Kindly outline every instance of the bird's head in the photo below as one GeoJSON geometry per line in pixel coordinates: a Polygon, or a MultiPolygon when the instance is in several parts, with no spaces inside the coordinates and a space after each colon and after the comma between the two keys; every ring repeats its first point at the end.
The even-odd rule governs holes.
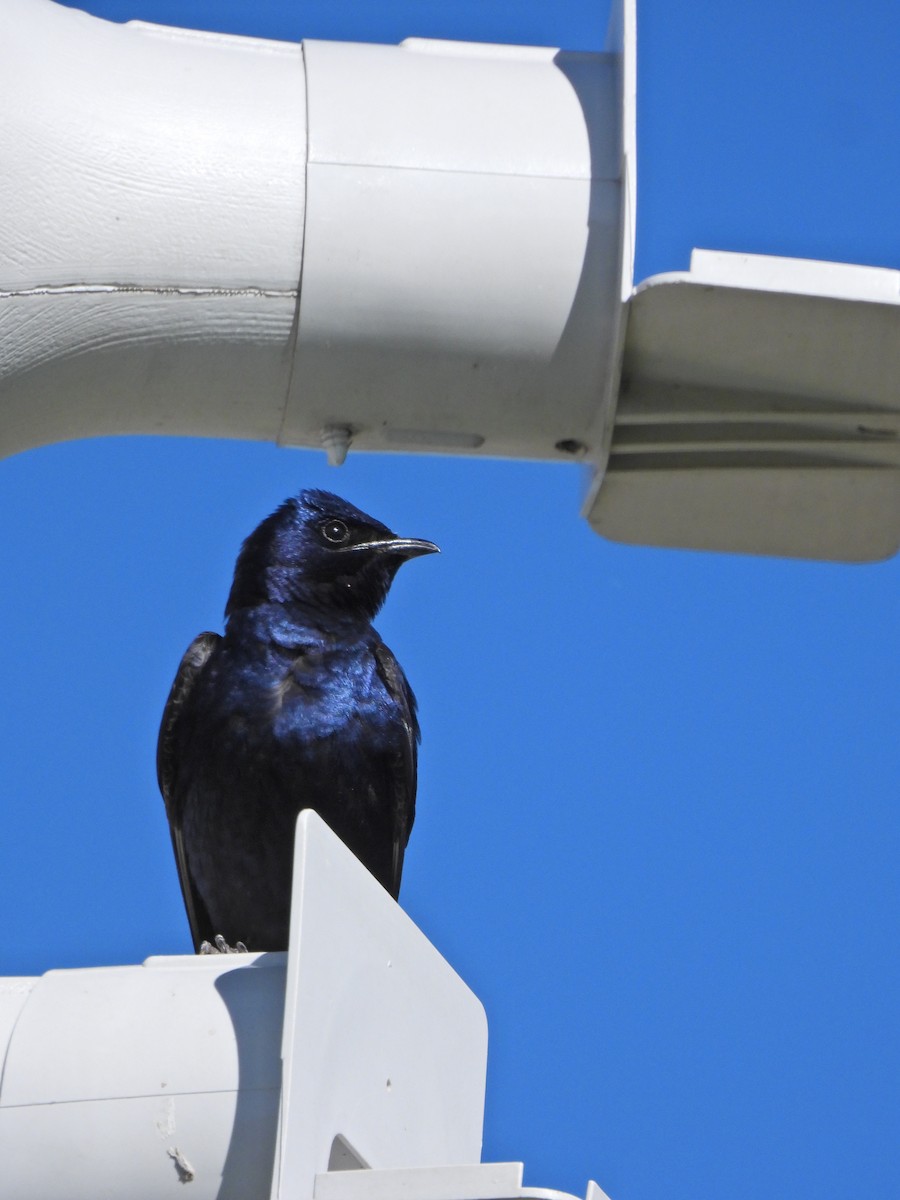
{"type": "Polygon", "coordinates": [[[226,617],[239,610],[275,603],[293,608],[327,623],[370,621],[381,608],[399,565],[413,557],[439,551],[432,542],[398,537],[389,528],[332,493],[309,488],[287,500],[258,526],[243,544],[236,565],[233,584],[226,608],[226,617]]]}

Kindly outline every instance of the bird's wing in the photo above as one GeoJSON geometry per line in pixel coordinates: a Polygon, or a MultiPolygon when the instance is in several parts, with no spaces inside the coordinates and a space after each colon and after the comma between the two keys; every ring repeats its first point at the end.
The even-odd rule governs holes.
{"type": "Polygon", "coordinates": [[[160,727],[157,749],[157,777],[167,813],[180,883],[195,949],[199,950],[200,943],[209,936],[210,922],[201,898],[196,891],[188,867],[182,838],[182,824],[184,792],[178,785],[178,759],[174,734],[182,714],[185,702],[197,678],[221,639],[220,635],[205,631],[195,638],[183,656],[165,706],[160,727]]]}
{"type": "Polygon", "coordinates": [[[417,748],[420,737],[415,696],[397,660],[387,646],[380,642],[374,648],[378,673],[384,685],[399,709],[405,735],[402,741],[400,769],[394,773],[393,800],[393,845],[391,894],[398,899],[405,850],[414,821],[417,780],[417,748]]]}

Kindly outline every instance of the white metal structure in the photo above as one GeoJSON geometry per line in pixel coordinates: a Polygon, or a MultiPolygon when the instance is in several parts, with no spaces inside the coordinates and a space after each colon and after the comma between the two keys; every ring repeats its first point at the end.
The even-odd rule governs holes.
{"type": "Polygon", "coordinates": [[[584,460],[595,468],[585,512],[594,528],[612,538],[656,544],[864,561],[889,556],[900,543],[900,404],[894,384],[900,364],[900,272],[696,251],[691,272],[632,283],[635,212],[635,0],[616,0],[606,53],[412,40],[398,47],[316,42],[295,45],[100,20],[44,0],[0,0],[0,453],[100,433],[171,433],[254,438],[325,449],[334,463],[354,448],[584,460]]]}
{"type": "MultiPolygon", "coordinates": [[[[480,1164],[488,1029],[481,1004],[389,895],[315,813],[307,811],[298,819],[289,952],[285,953],[151,958],[141,966],[52,971],[39,978],[0,979],[0,1200],[94,1200],[99,1195],[138,1200],[188,1195],[194,1200],[396,1200],[524,1200],[528,1197],[567,1200],[561,1193],[523,1188],[521,1164],[480,1164]]],[[[603,1191],[591,1183],[587,1200],[603,1200],[603,1191]]]]}
{"type": "Polygon", "coordinates": [[[655,276],[638,285],[630,304],[622,376],[608,468],[602,482],[598,476],[586,509],[591,525],[602,534],[629,542],[864,562],[893,555],[900,538],[900,272],[843,264],[694,250],[690,272],[655,276]]]}
{"type": "MultiPolygon", "coordinates": [[[[325,449],[339,463],[349,448],[584,460],[595,468],[585,515],[601,534],[634,542],[863,561],[892,555],[900,542],[900,271],[696,251],[689,271],[633,283],[635,204],[635,0],[616,0],[606,53],[411,40],[398,47],[306,42],[300,46],[96,19],[45,0],[0,0],[0,453],[98,434],[162,433],[254,438],[325,449]]],[[[300,819],[289,954],[149,959],[143,966],[51,972],[39,979],[0,979],[0,1200],[178,1196],[289,1200],[520,1200],[561,1194],[523,1189],[519,1164],[479,1164],[487,1031],[481,1006],[399,908],[316,817],[300,819]]]]}
{"type": "MultiPolygon", "coordinates": [[[[696,251],[689,273],[656,276],[635,287],[635,0],[616,0],[606,53],[411,40],[398,47],[306,42],[301,46],[95,19],[45,0],[0,0],[0,453],[98,434],[165,433],[255,438],[324,449],[338,463],[350,448],[586,460],[595,470],[585,515],[601,534],[635,542],[864,561],[888,556],[900,543],[900,271],[696,251]]],[[[487,1031],[481,1005],[393,901],[316,817],[299,821],[289,953],[149,959],[142,965],[0,980],[0,1200],[182,1197],[289,1200],[549,1200],[562,1194],[523,1188],[520,1164],[480,1164],[487,1031]]]]}
{"type": "Polygon", "coordinates": [[[617,360],[623,294],[631,292],[631,206],[622,204],[622,47],[607,54],[569,54],[550,49],[411,40],[398,47],[312,41],[295,45],[99,20],[43,0],[0,0],[0,210],[0,431],[0,449],[8,453],[44,442],[103,433],[167,432],[270,439],[289,445],[319,445],[330,430],[347,430],[357,448],[568,457],[559,440],[602,441],[603,408],[611,403],[609,364],[617,360]]]}

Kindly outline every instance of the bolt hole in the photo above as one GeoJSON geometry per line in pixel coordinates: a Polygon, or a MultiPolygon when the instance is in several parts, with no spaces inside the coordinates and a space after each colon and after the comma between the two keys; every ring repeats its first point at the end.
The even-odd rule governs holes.
{"type": "Polygon", "coordinates": [[[582,442],[576,439],[568,438],[555,442],[555,449],[560,452],[571,456],[582,455],[587,452],[587,446],[582,442]]]}

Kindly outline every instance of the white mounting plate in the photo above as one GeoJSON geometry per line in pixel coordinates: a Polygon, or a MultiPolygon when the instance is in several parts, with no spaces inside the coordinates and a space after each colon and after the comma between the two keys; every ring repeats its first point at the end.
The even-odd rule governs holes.
{"type": "Polygon", "coordinates": [[[621,389],[606,477],[589,496],[586,515],[596,531],[615,540],[643,544],[848,561],[871,561],[891,556],[900,544],[900,272],[860,266],[694,250],[690,273],[663,274],[646,280],[635,290],[628,321],[621,389]]]}
{"type": "Polygon", "coordinates": [[[385,1168],[474,1163],[480,1160],[487,1050],[487,1026],[483,1006],[398,905],[315,813],[306,810],[298,818],[284,1019],[282,1102],[272,1200],[291,1200],[312,1195],[316,1174],[326,1171],[337,1156],[346,1165],[385,1168]]]}
{"type": "MultiPolygon", "coordinates": [[[[330,1172],[315,1176],[314,1200],[574,1200],[571,1194],[549,1189],[525,1187],[522,1183],[523,1167],[522,1163],[488,1163],[449,1167],[436,1167],[413,1169],[330,1172]]],[[[605,1192],[593,1181],[589,1181],[585,1200],[609,1200],[605,1192]]]]}

